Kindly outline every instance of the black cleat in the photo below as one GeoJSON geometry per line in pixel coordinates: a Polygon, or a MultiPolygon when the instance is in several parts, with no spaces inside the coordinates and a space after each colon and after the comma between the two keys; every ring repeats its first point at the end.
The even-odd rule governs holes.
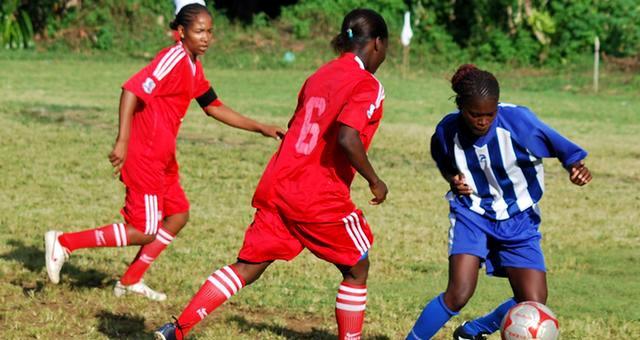
{"type": "Polygon", "coordinates": [[[453,339],[456,340],[486,340],[486,338],[483,334],[473,335],[468,334],[464,329],[466,322],[463,323],[463,324],[456,328],[453,334],[453,339]]]}
{"type": "Polygon", "coordinates": [[[168,323],[157,329],[154,333],[154,339],[157,340],[176,340],[177,338],[176,334],[179,329],[176,324],[172,323],[168,323]]]}

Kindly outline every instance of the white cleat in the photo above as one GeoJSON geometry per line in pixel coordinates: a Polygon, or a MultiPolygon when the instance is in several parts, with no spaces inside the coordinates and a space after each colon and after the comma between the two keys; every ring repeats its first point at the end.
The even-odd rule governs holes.
{"type": "Polygon", "coordinates": [[[156,301],[162,301],[166,300],[166,294],[156,291],[151,288],[145,284],[143,280],[141,280],[135,284],[129,285],[124,285],[119,281],[117,281],[114,287],[114,295],[117,297],[121,297],[129,293],[141,295],[151,300],[156,301]]]}
{"type": "Polygon", "coordinates": [[[44,240],[45,238],[45,260],[47,272],[50,280],[53,284],[58,284],[60,280],[60,272],[64,262],[68,259],[68,255],[57,239],[63,232],[51,230],[45,233],[44,240]]]}

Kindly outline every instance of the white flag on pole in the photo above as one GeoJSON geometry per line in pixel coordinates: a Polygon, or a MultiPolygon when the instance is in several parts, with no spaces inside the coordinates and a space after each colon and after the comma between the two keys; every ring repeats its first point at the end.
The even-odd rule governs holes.
{"type": "Polygon", "coordinates": [[[413,34],[411,27],[410,20],[410,12],[406,11],[404,15],[404,21],[403,28],[401,34],[401,41],[402,45],[407,46],[409,46],[411,38],[412,38],[413,34]]]}

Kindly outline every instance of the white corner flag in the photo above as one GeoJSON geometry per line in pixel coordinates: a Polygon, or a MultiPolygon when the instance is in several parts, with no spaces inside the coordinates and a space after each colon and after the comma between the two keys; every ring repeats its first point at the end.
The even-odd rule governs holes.
{"type": "Polygon", "coordinates": [[[401,41],[402,45],[407,46],[409,46],[411,38],[412,38],[413,34],[411,27],[410,20],[410,12],[406,11],[404,15],[404,21],[403,28],[401,34],[401,41]]]}

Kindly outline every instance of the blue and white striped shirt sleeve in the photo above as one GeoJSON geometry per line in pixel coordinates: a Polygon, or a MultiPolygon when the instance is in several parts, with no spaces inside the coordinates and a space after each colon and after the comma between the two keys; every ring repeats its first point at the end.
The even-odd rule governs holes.
{"type": "Polygon", "coordinates": [[[561,161],[562,165],[566,168],[579,161],[587,157],[588,153],[583,149],[547,125],[539,119],[530,111],[526,110],[527,111],[523,116],[526,121],[525,124],[527,131],[521,134],[523,144],[531,153],[540,158],[545,157],[552,157],[557,158],[561,161]]]}

